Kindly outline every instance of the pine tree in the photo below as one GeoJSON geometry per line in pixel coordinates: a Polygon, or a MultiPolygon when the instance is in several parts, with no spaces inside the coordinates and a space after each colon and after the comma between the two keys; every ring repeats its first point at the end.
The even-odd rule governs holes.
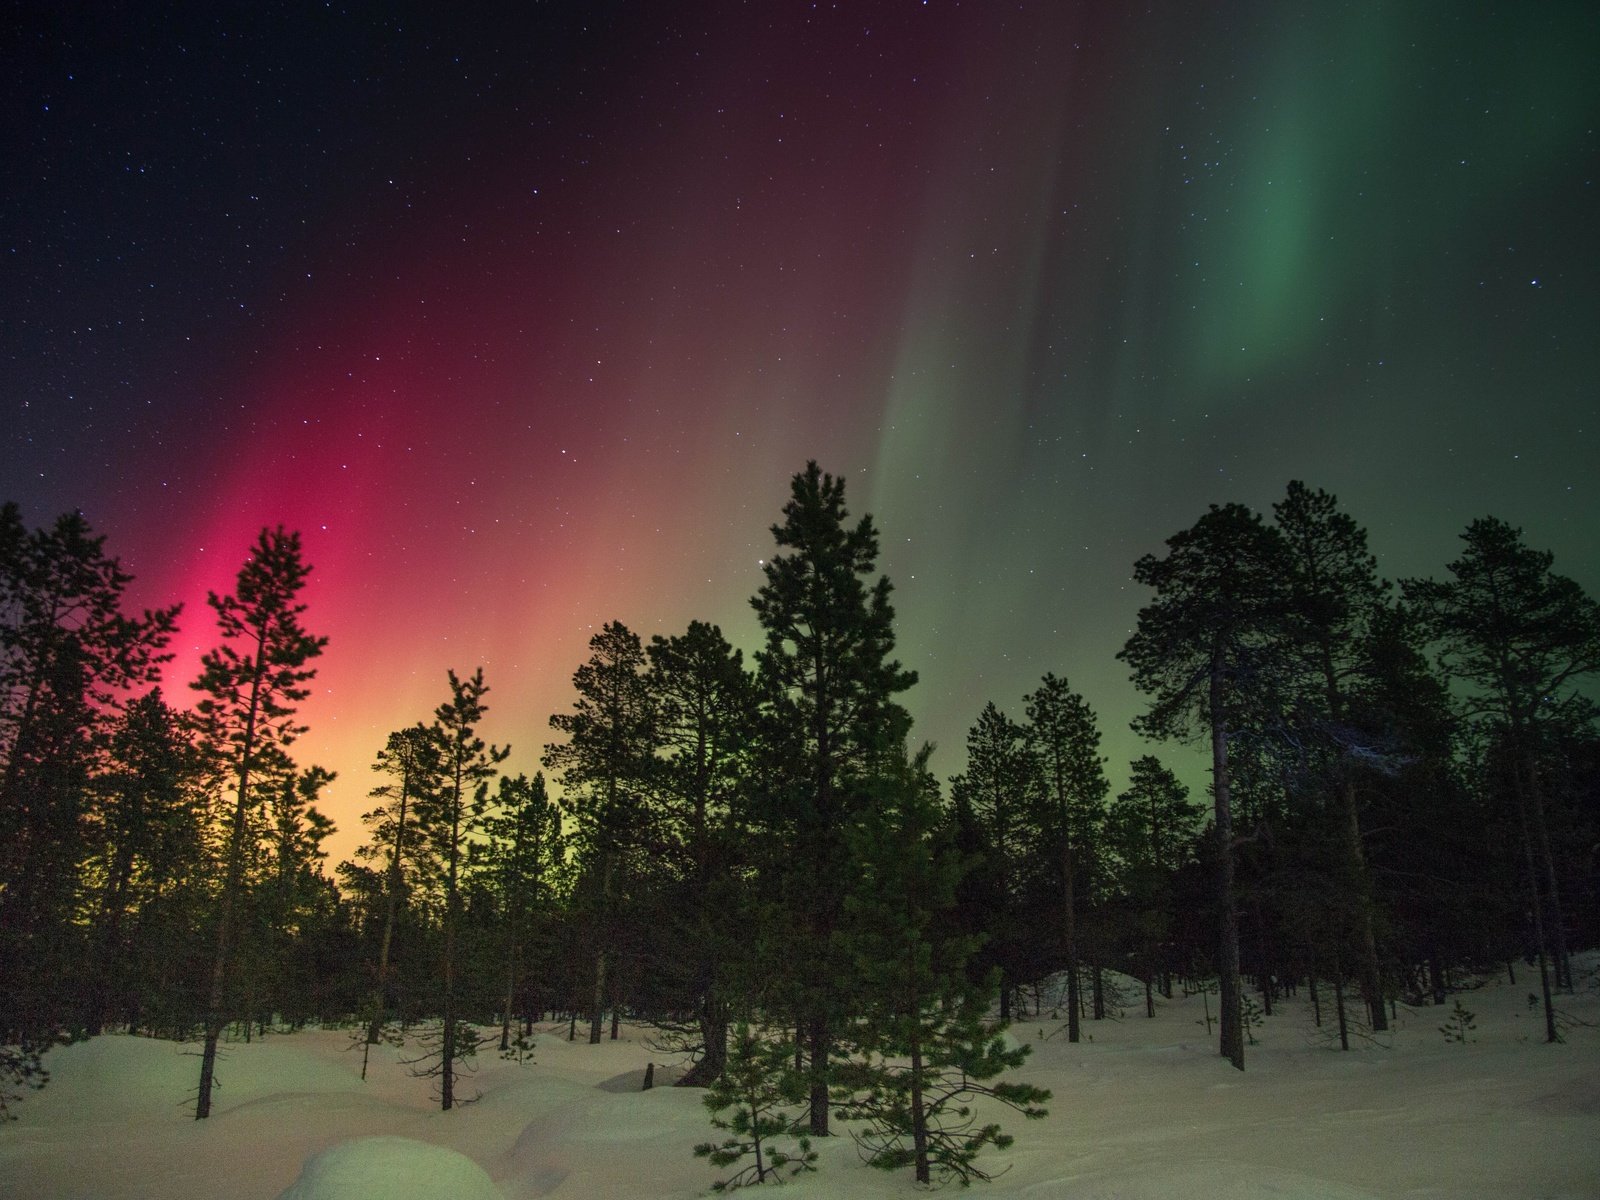
{"type": "Polygon", "coordinates": [[[486,871],[500,902],[505,928],[505,992],[499,1050],[504,1055],[525,1053],[528,1047],[524,1041],[513,1047],[514,1010],[521,993],[530,928],[548,905],[553,876],[558,873],[566,851],[559,810],[548,794],[543,773],[537,773],[531,781],[524,775],[501,778],[493,814],[484,822],[488,841],[485,857],[486,871]]]}
{"type": "Polygon", "coordinates": [[[1160,953],[1176,919],[1173,878],[1191,851],[1200,822],[1200,811],[1188,798],[1188,789],[1157,758],[1146,754],[1131,763],[1129,788],[1115,798],[1108,819],[1108,839],[1122,866],[1121,886],[1127,901],[1142,968],[1147,1016],[1155,1016],[1153,991],[1159,971],[1161,993],[1171,999],[1171,963],[1163,960],[1160,953]]]}
{"type": "Polygon", "coordinates": [[[1458,997],[1454,1002],[1453,1009],[1439,1029],[1447,1042],[1465,1044],[1469,1041],[1468,1035],[1476,1030],[1475,1021],[1476,1014],[1465,1008],[1458,997]]]}
{"type": "MultiPolygon", "coordinates": [[[[372,767],[390,778],[369,793],[382,804],[362,816],[372,840],[357,853],[360,858],[381,858],[385,864],[383,880],[384,912],[365,1039],[367,1046],[378,1044],[393,1003],[392,956],[399,917],[414,876],[431,865],[423,816],[443,785],[442,747],[437,727],[419,724],[391,733],[372,767]]],[[[363,1051],[363,1074],[365,1078],[367,1051],[363,1051]]]]}
{"type": "Polygon", "coordinates": [[[442,1111],[449,1111],[454,1105],[459,1061],[471,1056],[477,1046],[476,1035],[460,1016],[457,1004],[458,945],[462,921],[462,878],[469,846],[482,828],[490,782],[510,748],[491,746],[476,731],[488,710],[484,698],[488,691],[481,667],[464,680],[452,670],[447,673],[451,697],[434,711],[433,736],[439,747],[439,788],[418,801],[425,806],[422,819],[428,831],[430,851],[444,881],[444,920],[441,977],[442,1008],[435,1056],[428,1056],[426,1073],[438,1078],[442,1111]]]}
{"type": "Polygon", "coordinates": [[[1047,673],[1039,688],[1026,698],[1028,722],[1024,732],[1031,752],[1038,764],[1041,785],[1037,823],[1056,856],[1060,886],[1064,964],[1066,973],[1069,1042],[1080,1041],[1080,892],[1087,893],[1108,789],[1099,752],[1099,734],[1092,708],[1062,679],[1047,673]]]}
{"type": "Polygon", "coordinates": [[[842,1118],[864,1120],[867,1129],[855,1135],[873,1165],[888,1170],[911,1166],[919,1184],[954,1177],[963,1182],[990,1177],[974,1163],[986,1146],[1004,1150],[1014,1140],[994,1122],[979,1124],[970,1103],[978,1095],[1001,1102],[1031,1119],[1042,1117],[1049,1092],[998,1077],[1023,1063],[1027,1047],[1006,1047],[1003,1025],[986,1018],[997,979],[978,989],[967,980],[966,965],[977,940],[960,933],[952,915],[958,881],[966,868],[947,839],[935,782],[926,770],[927,746],[917,758],[878,782],[862,818],[849,833],[858,877],[845,902],[844,920],[838,936],[857,973],[865,1009],[846,1035],[854,1054],[833,1073],[842,1118]]]}
{"type": "Polygon", "coordinates": [[[175,607],[129,617],[122,610],[130,577],[79,513],[63,515],[49,528],[28,532],[16,504],[0,505],[0,1060],[26,1064],[54,1042],[82,1031],[97,1015],[85,1012],[77,984],[86,970],[99,971],[85,960],[93,946],[73,917],[85,900],[78,866],[95,851],[86,838],[95,822],[93,779],[101,769],[123,703],[131,692],[156,681],[179,610],[175,607]]]}
{"type": "Polygon", "coordinates": [[[1221,1017],[1221,1053],[1242,1071],[1244,1058],[1240,1014],[1239,938],[1234,892],[1234,844],[1229,762],[1230,740],[1275,707],[1267,696],[1282,689],[1284,634],[1289,608],[1282,538],[1244,506],[1212,506],[1194,526],[1167,539],[1168,557],[1144,556],[1134,566],[1134,580],[1155,590],[1154,600],[1139,613],[1137,630],[1117,656],[1129,665],[1135,686],[1152,697],[1149,710],[1134,723],[1137,730],[1154,738],[1190,737],[1208,731],[1211,743],[1218,900],[1221,914],[1218,957],[1221,1017]]]}
{"type": "Polygon", "coordinates": [[[87,867],[99,894],[95,906],[96,969],[90,980],[86,1029],[91,1035],[101,1033],[118,1009],[126,1016],[136,1012],[144,984],[142,964],[160,952],[146,924],[155,906],[179,877],[198,873],[201,863],[200,763],[184,720],[165,703],[157,688],[130,703],[113,730],[104,769],[95,779],[89,838],[93,853],[87,867]]]}
{"type": "Polygon", "coordinates": [[[753,1160],[727,1179],[714,1182],[712,1190],[719,1192],[811,1171],[818,1156],[807,1137],[795,1134],[801,1122],[797,1112],[806,1103],[807,1089],[803,1076],[793,1068],[795,1047],[786,1041],[767,1039],[743,1021],[735,1027],[723,1072],[709,1081],[704,1103],[712,1114],[712,1125],[732,1135],[720,1141],[697,1144],[693,1153],[719,1167],[732,1166],[748,1156],[753,1160]],[[794,1137],[793,1147],[777,1141],[794,1137]]]}
{"type": "Polygon", "coordinates": [[[791,497],[772,532],[781,553],[764,563],[765,583],[752,601],[766,638],[757,660],[771,780],[781,794],[765,822],[783,848],[788,902],[794,905],[796,932],[804,944],[805,978],[796,980],[810,1079],[810,1130],[816,1137],[829,1134],[828,1070],[833,1026],[839,1014],[841,974],[825,961],[849,877],[846,836],[863,802],[864,788],[885,763],[901,755],[909,719],[894,698],[914,684],[916,677],[893,659],[893,611],[887,577],[865,583],[877,567],[878,534],[869,515],[849,526],[844,483],[811,463],[791,480],[791,497]]]}
{"type": "Polygon", "coordinates": [[[269,874],[258,903],[265,929],[270,1006],[294,1027],[318,1015],[317,998],[321,983],[309,954],[316,935],[329,916],[327,908],[331,885],[321,866],[327,855],[322,845],[334,831],[334,823],[315,806],[323,791],[335,778],[334,772],[314,766],[286,776],[270,796],[267,817],[269,874]]]}
{"type": "Polygon", "coordinates": [[[1036,822],[1040,781],[1037,758],[1030,748],[1024,730],[991,703],[987,703],[967,736],[967,767],[965,773],[951,779],[952,801],[958,813],[970,814],[975,842],[968,850],[981,855],[982,861],[974,865],[963,886],[982,893],[972,899],[985,907],[982,926],[988,937],[979,954],[1001,969],[1000,1016],[1004,1021],[1011,1017],[1011,994],[1021,977],[1024,948],[1020,945],[1023,866],[1044,837],[1036,822]]]}
{"type": "Polygon", "coordinates": [[[295,706],[309,694],[307,685],[316,672],[306,664],[321,653],[327,639],[307,634],[300,622],[306,606],[296,600],[311,568],[302,561],[299,535],[280,528],[262,531],[238,576],[234,594],[207,598],[217,617],[222,643],[203,657],[201,677],[193,686],[204,695],[197,706],[208,751],[220,774],[231,780],[235,798],[227,836],[225,876],[216,919],[216,944],[206,1009],[204,1043],[195,1119],[209,1117],[218,1042],[228,1014],[229,969],[242,902],[250,811],[262,801],[253,789],[259,777],[284,768],[286,748],[304,729],[294,723],[295,706]]]}
{"type": "Polygon", "coordinates": [[[1376,577],[1376,561],[1368,551],[1365,531],[1337,507],[1336,497],[1293,480],[1284,499],[1273,507],[1277,526],[1283,537],[1290,577],[1293,643],[1300,653],[1306,685],[1301,694],[1302,722],[1308,722],[1330,758],[1327,785],[1341,814],[1339,847],[1345,862],[1338,874],[1353,891],[1350,904],[1356,935],[1360,986],[1373,1031],[1387,1030],[1387,1015],[1378,959],[1371,879],[1366,857],[1356,790],[1363,765],[1381,761],[1389,738],[1352,705],[1352,686],[1362,667],[1361,651],[1387,586],[1376,577]]]}
{"type": "Polygon", "coordinates": [[[1538,769],[1542,744],[1570,712],[1588,708],[1576,685],[1600,669],[1600,605],[1571,579],[1553,572],[1553,555],[1526,547],[1520,531],[1491,516],[1472,522],[1462,537],[1466,549],[1448,565],[1451,581],[1407,580],[1402,585],[1405,598],[1419,609],[1449,673],[1474,688],[1466,707],[1479,719],[1500,727],[1510,754],[1513,789],[1524,848],[1532,914],[1539,953],[1548,1041],[1558,1041],[1547,969],[1547,951],[1553,951],[1558,986],[1571,987],[1559,874],[1551,841],[1544,784],[1538,769]]]}
{"type": "Polygon", "coordinates": [[[663,952],[654,974],[680,980],[695,1008],[701,1056],[681,1082],[693,1086],[714,1080],[724,1069],[729,1019],[728,974],[743,950],[748,857],[741,825],[747,820],[741,803],[755,724],[755,690],[739,652],[729,645],[718,627],[694,621],[682,636],[653,638],[647,649],[650,666],[647,680],[656,718],[656,736],[662,760],[654,776],[650,822],[655,852],[667,873],[663,952]]]}
{"type": "Polygon", "coordinates": [[[552,715],[550,725],[568,741],[546,745],[543,762],[563,781],[565,810],[574,819],[573,842],[579,855],[592,919],[592,997],[589,1011],[591,1044],[599,1043],[608,990],[616,987],[608,973],[615,967],[620,930],[616,910],[630,868],[637,864],[644,805],[655,767],[655,710],[644,676],[646,658],[639,637],[620,622],[612,621],[590,640],[590,657],[573,675],[577,696],[572,713],[552,715]]]}

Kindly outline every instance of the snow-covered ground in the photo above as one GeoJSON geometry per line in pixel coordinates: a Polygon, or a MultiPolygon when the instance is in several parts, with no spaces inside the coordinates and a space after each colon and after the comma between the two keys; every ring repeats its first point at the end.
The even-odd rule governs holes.
{"type": "MultiPolygon", "coordinates": [[[[986,1163],[1008,1171],[976,1192],[994,1197],[1231,1200],[1238,1198],[1489,1197],[1600,1197],[1600,993],[1594,956],[1585,956],[1577,994],[1562,997],[1566,1044],[1547,1046],[1523,975],[1515,988],[1497,980],[1460,998],[1477,1017],[1466,1044],[1448,1042],[1439,1030],[1451,1007],[1400,1010],[1397,1029],[1383,1041],[1341,1053],[1316,1037],[1303,994],[1266,1021],[1240,1075],[1217,1056],[1198,996],[1161,1003],[1155,1020],[1144,1018],[1141,999],[1118,1021],[1084,1022],[1090,1040],[1073,1047],[1052,1023],[1023,1018],[1013,1032],[1035,1049],[1021,1077],[1054,1091],[1047,1119],[1004,1121],[1017,1145],[986,1163]]],[[[191,1046],[111,1035],[52,1052],[50,1085],[17,1105],[18,1120],[0,1129],[0,1195],[10,1200],[58,1197],[267,1200],[295,1185],[309,1159],[352,1139],[382,1136],[319,1159],[295,1196],[393,1197],[397,1178],[438,1183],[403,1194],[481,1196],[482,1179],[457,1154],[480,1166],[507,1200],[547,1196],[588,1200],[701,1196],[719,1174],[690,1150],[713,1135],[698,1091],[665,1087],[635,1091],[651,1053],[646,1029],[624,1027],[624,1040],[592,1046],[543,1032],[532,1065],[516,1066],[486,1052],[464,1090],[482,1098],[450,1113],[437,1112],[427,1086],[398,1063],[408,1052],[378,1046],[365,1084],[346,1031],[314,1031],[228,1046],[211,1120],[193,1122],[188,1101],[199,1067],[191,1046]]],[[[791,1199],[904,1196],[915,1191],[909,1173],[885,1174],[863,1166],[849,1137],[823,1144],[819,1172],[787,1185],[791,1199]]]]}

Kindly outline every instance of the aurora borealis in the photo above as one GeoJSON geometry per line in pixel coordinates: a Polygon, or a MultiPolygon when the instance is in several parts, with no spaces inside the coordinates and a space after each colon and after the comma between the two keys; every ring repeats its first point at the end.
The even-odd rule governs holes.
{"type": "Polygon", "coordinates": [[[648,637],[704,618],[754,649],[753,594],[791,474],[812,458],[847,478],[853,511],[875,514],[899,616],[900,659],[922,677],[907,699],[942,776],[959,770],[964,732],[987,699],[1014,713],[1044,671],[1065,675],[1100,711],[1114,786],[1123,779],[1138,701],[1115,658],[1142,599],[1130,566],[1215,501],[1269,506],[1292,477],[1332,491],[1367,529],[1387,576],[1438,573],[1473,516],[1501,515],[1592,592],[1600,586],[1600,396],[1599,13],[1592,4],[1352,4],[775,3],[505,5],[453,16],[421,6],[21,6],[7,19],[0,283],[0,488],[35,526],[78,506],[136,576],[139,603],[187,603],[168,694],[181,695],[214,631],[203,595],[227,587],[262,524],[300,528],[313,565],[307,627],[329,637],[299,756],[341,771],[327,804],[348,853],[382,739],[446,698],[445,669],[483,666],[493,691],[487,732],[531,772],[593,630],[615,618],[648,637]]]}

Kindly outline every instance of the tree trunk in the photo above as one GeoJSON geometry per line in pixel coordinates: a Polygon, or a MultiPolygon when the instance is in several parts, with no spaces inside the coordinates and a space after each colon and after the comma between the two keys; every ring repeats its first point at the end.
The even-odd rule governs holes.
{"type": "Polygon", "coordinates": [[[589,1016],[590,1031],[589,1044],[599,1044],[602,1039],[603,1010],[608,979],[607,945],[609,938],[609,916],[613,866],[611,853],[608,848],[604,853],[600,901],[600,917],[597,930],[593,992],[589,1016]]]}
{"type": "Polygon", "coordinates": [[[919,1034],[913,1033],[910,1045],[910,1083],[911,1087],[910,1104],[916,1181],[927,1186],[932,1181],[928,1153],[928,1128],[923,1093],[924,1073],[919,1034]]]}
{"type": "Polygon", "coordinates": [[[242,883],[248,793],[260,697],[262,660],[266,631],[265,625],[258,632],[254,661],[256,666],[253,676],[237,776],[237,794],[230,835],[228,871],[218,913],[217,940],[209,991],[200,1077],[197,1093],[196,1120],[207,1119],[210,1113],[218,1044],[225,1022],[227,972],[232,945],[232,921],[242,883]]]}
{"type": "Polygon", "coordinates": [[[510,1045],[510,1034],[518,971],[518,961],[520,946],[517,932],[514,925],[511,934],[511,944],[508,953],[507,973],[500,1044],[499,1048],[502,1053],[508,1052],[510,1045]]]}
{"type": "Polygon", "coordinates": [[[1528,798],[1519,779],[1516,788],[1524,854],[1531,923],[1537,952],[1546,1030],[1546,1042],[1552,1044],[1560,1040],[1555,1020],[1549,976],[1545,921],[1533,840],[1530,823],[1528,798]]]}
{"type": "Polygon", "coordinates": [[[89,1036],[97,1036],[102,1033],[110,1018],[111,994],[121,977],[123,960],[122,929],[127,907],[127,889],[132,869],[132,850],[124,837],[115,855],[110,879],[103,895],[100,918],[101,931],[99,964],[91,985],[91,1001],[86,1023],[89,1036]]]}
{"type": "Polygon", "coordinates": [[[454,862],[452,862],[451,879],[451,891],[447,898],[447,908],[443,970],[443,990],[441,1064],[441,1111],[449,1111],[454,1105],[454,1071],[456,1032],[456,1017],[454,1004],[455,930],[454,862]]]}
{"type": "Polygon", "coordinates": [[[373,997],[373,1013],[367,1032],[367,1044],[376,1044],[381,1034],[387,1003],[389,964],[392,942],[397,922],[399,899],[403,877],[404,832],[406,821],[410,782],[409,767],[403,767],[399,812],[387,875],[386,911],[373,997]]]}
{"type": "Polygon", "coordinates": [[[1080,1023],[1080,1009],[1081,1005],[1076,928],[1074,866],[1070,838],[1067,832],[1067,807],[1064,796],[1061,800],[1063,875],[1064,930],[1067,983],[1068,1033],[1070,1043],[1079,1043],[1081,1034],[1080,1023]]]}
{"type": "Polygon", "coordinates": [[[1368,1010],[1373,1032],[1385,1032],[1388,1027],[1375,935],[1370,877],[1366,862],[1354,781],[1347,773],[1341,788],[1344,813],[1344,837],[1356,893],[1355,897],[1357,926],[1361,956],[1358,979],[1363,1000],[1368,1010]]]}
{"type": "Polygon", "coordinates": [[[1348,1025],[1344,997],[1344,993],[1342,969],[1336,964],[1334,980],[1334,993],[1337,1024],[1341,1050],[1349,1051],[1348,1025]]]}
{"type": "Polygon", "coordinates": [[[1570,991],[1572,987],[1571,965],[1566,943],[1565,926],[1560,890],[1539,781],[1537,764],[1529,754],[1527,766],[1527,789],[1540,857],[1542,861],[1549,897],[1549,907],[1547,921],[1556,971],[1556,987],[1570,991]]]}
{"type": "Polygon", "coordinates": [[[1244,1070],[1244,1045],[1242,1035],[1238,928],[1234,897],[1234,874],[1228,750],[1228,724],[1224,706],[1220,664],[1214,662],[1210,680],[1209,710],[1212,733],[1214,808],[1218,848],[1218,888],[1222,914],[1219,935],[1219,970],[1220,1052],[1237,1069],[1244,1070]]]}
{"type": "Polygon", "coordinates": [[[698,1007],[698,1019],[702,1038],[703,1052],[701,1058],[679,1081],[679,1085],[692,1087],[709,1086],[722,1077],[726,1068],[729,1017],[727,1007],[714,992],[707,991],[698,1007]]]}
{"type": "Polygon", "coordinates": [[[809,1099],[809,1118],[810,1134],[819,1137],[829,1136],[829,1114],[828,1073],[831,1048],[831,1032],[827,1018],[815,1015],[810,1021],[808,1029],[810,1080],[809,1099]]]}

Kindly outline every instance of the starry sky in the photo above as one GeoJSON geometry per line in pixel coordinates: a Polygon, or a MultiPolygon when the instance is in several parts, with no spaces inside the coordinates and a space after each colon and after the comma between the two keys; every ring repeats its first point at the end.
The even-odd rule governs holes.
{"type": "Polygon", "coordinates": [[[1600,590],[1600,84],[1600,10],[1592,3],[1393,3],[763,2],[422,5],[22,3],[0,18],[0,489],[34,526],[79,507],[137,577],[134,601],[188,605],[168,693],[181,694],[215,635],[204,593],[229,587],[252,537],[266,523],[301,529],[312,564],[307,625],[328,638],[298,755],[341,771],[324,805],[343,827],[332,849],[349,854],[383,738],[445,699],[445,669],[483,666],[492,689],[486,732],[531,772],[593,632],[615,618],[647,637],[706,619],[752,650],[754,594],[791,475],[815,457],[879,523],[918,737],[935,740],[940,775],[961,770],[965,732],[987,699],[1016,716],[1044,671],[1065,675],[1100,711],[1114,786],[1143,747],[1126,729],[1141,704],[1115,657],[1144,598],[1130,567],[1217,501],[1269,507],[1292,477],[1332,491],[1367,528],[1386,575],[1439,574],[1470,518],[1503,516],[1592,591],[1600,590]]]}

